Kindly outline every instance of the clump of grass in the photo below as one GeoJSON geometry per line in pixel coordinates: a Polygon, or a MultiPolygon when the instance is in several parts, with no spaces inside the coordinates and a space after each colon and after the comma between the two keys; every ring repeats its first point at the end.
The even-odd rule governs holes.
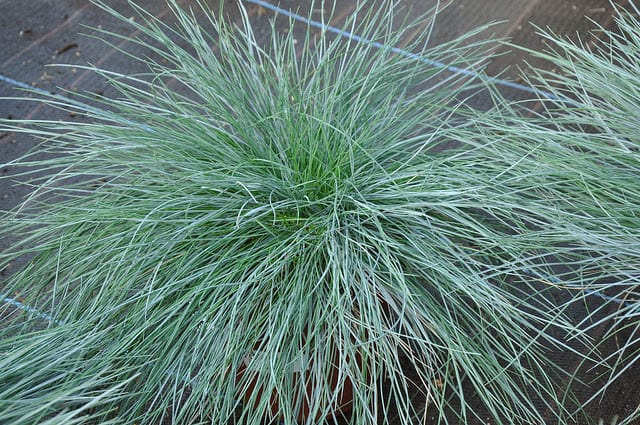
{"type": "MultiPolygon", "coordinates": [[[[553,156],[562,167],[567,183],[567,192],[575,206],[576,220],[572,223],[583,232],[586,244],[594,255],[593,264],[597,264],[589,278],[576,281],[572,289],[579,292],[579,302],[595,296],[601,299],[601,305],[592,309],[578,326],[586,333],[598,332],[598,346],[602,359],[599,363],[608,367],[605,383],[581,406],[608,397],[610,387],[617,385],[622,376],[637,373],[640,356],[639,339],[640,294],[638,288],[640,275],[640,127],[640,11],[632,1],[626,7],[615,6],[615,28],[599,27],[592,31],[587,41],[562,37],[547,30],[539,31],[549,48],[543,52],[529,52],[551,64],[543,69],[532,69],[529,78],[537,88],[551,95],[539,99],[542,107],[525,126],[517,126],[512,133],[513,138],[541,141],[534,160],[544,163],[553,156]],[[611,329],[603,335],[599,334],[603,325],[611,329]],[[573,166],[568,158],[581,158],[573,166]]],[[[640,415],[640,405],[627,412],[615,412],[614,422],[635,423],[640,415]]],[[[521,118],[513,117],[515,105],[508,105],[506,115],[522,124],[521,118]]],[[[504,126],[496,125],[495,129],[504,130],[504,126]]],[[[518,150],[514,150],[513,157],[518,158],[518,150]]]]}
{"type": "MultiPolygon", "coordinates": [[[[640,62],[640,24],[637,17],[627,11],[616,8],[616,29],[610,30],[601,27],[592,32],[591,43],[564,39],[550,32],[542,32],[550,47],[549,51],[536,55],[553,63],[554,71],[536,70],[537,83],[555,95],[555,99],[548,99],[543,102],[553,133],[550,142],[555,145],[563,145],[573,152],[580,152],[591,159],[591,166],[583,173],[585,180],[583,188],[591,193],[591,206],[584,206],[585,211],[598,220],[592,230],[593,246],[604,246],[614,256],[622,260],[614,262],[635,275],[627,276],[630,282],[637,280],[640,267],[637,244],[640,239],[637,209],[640,199],[640,189],[636,183],[640,168],[639,139],[640,129],[638,101],[640,94],[638,66],[640,62]]],[[[629,7],[639,13],[631,2],[629,7]]]]}
{"type": "MultiPolygon", "coordinates": [[[[98,107],[82,111],[92,120],[80,122],[27,121],[15,129],[47,138],[38,150],[55,153],[55,159],[32,160],[28,157],[10,165],[51,172],[18,210],[3,216],[2,235],[22,236],[2,257],[4,263],[28,254],[34,258],[3,287],[59,321],[43,326],[42,318],[22,314],[1,328],[0,351],[13,353],[1,360],[0,416],[14,423],[158,423],[163,417],[174,423],[261,423],[271,412],[271,395],[280,401],[276,415],[289,425],[297,420],[303,399],[309,395],[309,424],[328,414],[345,383],[354,385],[351,423],[409,423],[424,410],[411,399],[419,390],[440,423],[465,423],[481,416],[502,423],[542,423],[546,408],[563,413],[555,382],[559,372],[546,357],[545,346],[563,344],[546,331],[571,329],[552,300],[543,296],[554,284],[540,277],[568,264],[574,274],[584,261],[584,235],[572,225],[574,215],[556,162],[512,161],[515,147],[480,127],[493,116],[466,109],[464,100],[471,92],[492,87],[373,44],[358,42],[303,25],[304,38],[296,40],[293,20],[284,36],[273,29],[266,47],[259,44],[243,7],[238,28],[202,4],[191,13],[170,2],[177,26],[167,25],[142,10],[133,24],[146,38],[133,41],[148,49],[149,76],[129,76],[98,70],[120,94],[98,107]],[[308,366],[312,395],[296,384],[295,364],[308,366]],[[263,391],[243,396],[254,383],[263,391]],[[337,389],[328,377],[337,367],[337,389]],[[245,366],[252,374],[235,373],[245,366]]],[[[344,27],[390,47],[398,44],[425,21],[407,22],[394,32],[395,8],[387,3],[381,8],[363,4],[344,27]]],[[[471,41],[475,33],[441,46],[428,47],[430,23],[406,47],[434,61],[465,67],[482,63],[486,43],[471,41]]]]}

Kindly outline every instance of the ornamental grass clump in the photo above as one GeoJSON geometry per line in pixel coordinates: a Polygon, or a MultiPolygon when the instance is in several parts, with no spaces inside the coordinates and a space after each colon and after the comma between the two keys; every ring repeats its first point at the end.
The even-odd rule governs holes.
{"type": "MultiPolygon", "coordinates": [[[[600,340],[598,346],[604,363],[611,367],[604,384],[588,401],[608,400],[610,388],[619,385],[619,379],[636,376],[640,362],[639,338],[640,296],[638,285],[640,281],[640,19],[640,10],[632,1],[625,6],[615,6],[615,25],[613,29],[599,27],[591,33],[592,43],[562,37],[549,31],[540,31],[548,46],[546,52],[532,52],[552,65],[553,71],[538,68],[531,78],[539,88],[552,94],[541,102],[544,108],[540,125],[518,130],[517,138],[542,138],[556,157],[564,148],[565,156],[581,156],[580,167],[565,167],[567,176],[581,183],[572,189],[572,193],[588,193],[587,202],[576,203],[576,208],[586,220],[579,225],[585,232],[586,242],[593,252],[600,252],[608,258],[598,263],[598,279],[590,279],[572,288],[587,297],[599,296],[605,301],[603,306],[590,312],[581,325],[584,332],[596,331],[604,325],[610,329],[600,340]]],[[[625,424],[636,423],[640,415],[640,407],[634,394],[628,393],[632,412],[612,412],[625,424]]]]}
{"type": "MultiPolygon", "coordinates": [[[[537,68],[532,79],[537,86],[551,94],[550,98],[542,99],[544,125],[532,128],[534,137],[545,138],[555,151],[564,150],[567,154],[581,157],[580,168],[565,167],[569,173],[579,174],[583,185],[575,190],[589,193],[591,202],[580,205],[585,215],[592,218],[589,244],[596,249],[606,249],[612,259],[605,264],[619,268],[620,289],[625,288],[637,281],[640,268],[640,223],[638,213],[640,202],[640,186],[638,182],[640,167],[640,24],[637,15],[639,11],[631,1],[628,12],[616,6],[615,27],[612,31],[601,27],[591,32],[592,43],[570,40],[548,31],[540,31],[550,48],[545,52],[531,52],[552,64],[553,72],[537,68]]],[[[523,131],[520,136],[527,137],[523,131]]]]}
{"type": "MultiPolygon", "coordinates": [[[[3,284],[3,292],[38,310],[12,311],[0,329],[0,417],[13,424],[58,423],[116,424],[257,423],[272,419],[289,424],[297,422],[408,423],[423,414],[425,405],[436,423],[467,423],[479,417],[506,424],[542,423],[549,411],[563,412],[556,386],[558,370],[547,360],[546,347],[563,345],[555,336],[569,329],[558,306],[544,296],[553,287],[539,275],[554,272],[557,264],[581,266],[583,235],[568,224],[574,215],[565,212],[566,197],[553,163],[538,168],[529,161],[511,161],[512,146],[479,131],[481,112],[467,110],[463,99],[480,90],[493,90],[485,79],[473,80],[432,64],[440,62],[461,67],[479,67],[489,47],[471,34],[440,46],[428,46],[433,21],[399,22],[394,5],[361,5],[343,28],[364,37],[358,41],[291,20],[285,34],[275,30],[264,44],[258,42],[245,9],[240,7],[241,26],[235,27],[203,5],[188,12],[170,1],[176,23],[170,26],[142,10],[132,24],[145,38],[130,40],[147,49],[148,75],[130,76],[96,69],[118,93],[97,107],[79,108],[90,120],[69,122],[27,121],[4,127],[45,137],[37,151],[53,154],[46,159],[23,158],[9,165],[27,174],[45,169],[49,174],[33,182],[39,188],[16,210],[3,216],[2,237],[20,237],[1,257],[4,264],[25,256],[30,262],[3,284]],[[402,42],[413,56],[391,49],[402,42]]],[[[102,2],[98,5],[125,20],[102,2]]],[[[60,107],[59,98],[44,100],[60,107]]]]}

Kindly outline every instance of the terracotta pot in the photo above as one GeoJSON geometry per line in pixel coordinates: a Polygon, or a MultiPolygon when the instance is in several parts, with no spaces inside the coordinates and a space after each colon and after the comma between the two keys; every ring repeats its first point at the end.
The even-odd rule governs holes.
{"type": "MultiPolygon", "coordinates": [[[[291,403],[298,411],[296,420],[301,424],[309,420],[311,408],[309,402],[314,392],[314,383],[310,373],[313,363],[301,360],[299,365],[292,366],[294,389],[294,393],[303,394],[302,389],[298,386],[305,386],[303,400],[295,401],[291,403]]],[[[337,365],[330,369],[331,376],[328,377],[332,390],[339,390],[339,395],[326,417],[347,415],[353,408],[353,384],[350,379],[346,378],[338,389],[340,357],[337,348],[333,355],[337,365]]],[[[248,367],[251,361],[257,356],[263,355],[257,348],[253,353],[246,357],[236,373],[236,383],[240,383],[247,373],[250,379],[242,398],[244,403],[250,403],[252,398],[261,400],[263,389],[257,386],[259,371],[251,371],[248,367]]],[[[278,394],[274,391],[270,396],[269,410],[264,412],[265,417],[274,418],[280,417],[280,402],[278,394]]],[[[320,415],[316,416],[316,422],[325,418],[320,415]]],[[[360,364],[360,358],[355,360],[360,364]]]]}

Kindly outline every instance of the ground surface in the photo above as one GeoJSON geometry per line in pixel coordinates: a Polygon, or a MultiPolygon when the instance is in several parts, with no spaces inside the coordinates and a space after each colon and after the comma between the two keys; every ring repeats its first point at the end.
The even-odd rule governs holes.
{"type": "MultiPolygon", "coordinates": [[[[123,34],[131,34],[131,27],[105,14],[87,0],[31,0],[27,2],[0,0],[0,97],[26,96],[17,90],[23,85],[56,93],[78,99],[75,95],[65,95],[65,90],[83,91],[89,96],[109,96],[110,92],[99,78],[81,67],[89,63],[122,73],[133,73],[141,71],[138,63],[117,50],[128,47],[126,43],[117,41],[114,47],[86,35],[96,35],[96,27],[123,34]],[[55,63],[69,64],[69,67],[48,67],[55,63]]],[[[558,34],[581,34],[585,40],[587,31],[598,23],[605,27],[612,26],[612,7],[608,0],[456,0],[440,13],[431,43],[449,40],[466,31],[489,22],[499,22],[491,30],[498,38],[509,38],[515,43],[537,49],[544,48],[533,26],[548,27],[558,34]]],[[[589,411],[593,419],[578,419],[578,424],[598,423],[598,417],[607,425],[618,416],[622,417],[639,404],[640,394],[637,383],[640,370],[630,370],[602,400],[591,403],[589,411]]],[[[2,99],[0,103],[0,117],[15,119],[37,118],[42,119],[83,119],[44,106],[36,100],[32,101],[2,99]]],[[[0,175],[11,176],[12,168],[6,163],[33,148],[38,141],[31,137],[5,132],[0,134],[0,175]]],[[[518,67],[526,68],[527,54],[498,45],[495,52],[501,54],[488,65],[488,73],[518,82],[518,67]]],[[[29,191],[29,186],[15,184],[12,179],[0,179],[0,210],[6,210],[16,205],[29,191]]],[[[246,1],[247,8],[259,34],[266,35],[270,30],[269,19],[274,15],[268,4],[261,6],[251,1],[246,1]]],[[[137,0],[138,4],[157,16],[169,16],[169,11],[161,0],[137,0]]],[[[339,26],[342,20],[355,6],[356,1],[346,0],[338,3],[333,24],[339,26]]],[[[306,16],[310,1],[280,1],[279,6],[306,16]]],[[[402,2],[413,8],[413,13],[424,12],[436,5],[434,0],[409,0],[402,2]]],[[[556,350],[552,355],[570,371],[578,367],[578,360],[556,350]]],[[[579,399],[586,401],[599,385],[595,383],[574,387],[579,399]]],[[[126,14],[132,13],[125,0],[115,0],[106,2],[126,14]]],[[[505,94],[515,99],[527,96],[522,88],[505,88],[505,94]]],[[[593,335],[597,339],[609,324],[603,324],[593,335]]],[[[592,375],[585,371],[579,376],[589,383],[592,375]]],[[[573,313],[577,319],[582,313],[577,307],[573,313]]],[[[234,1],[228,1],[230,9],[235,9],[234,1]]],[[[477,99],[479,106],[487,99],[477,99]]],[[[183,5],[188,0],[177,0],[183,5]]],[[[592,309],[599,301],[594,299],[592,309]]],[[[276,0],[269,0],[273,6],[276,0]]]]}

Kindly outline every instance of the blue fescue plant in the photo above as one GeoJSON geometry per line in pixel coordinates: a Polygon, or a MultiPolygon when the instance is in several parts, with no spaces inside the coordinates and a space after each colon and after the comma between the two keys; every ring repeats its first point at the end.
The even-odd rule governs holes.
{"type": "MultiPolygon", "coordinates": [[[[611,366],[606,385],[596,391],[589,401],[608,398],[608,390],[623,375],[637,375],[640,359],[639,339],[640,295],[638,288],[640,279],[640,10],[632,1],[625,6],[615,6],[615,25],[612,30],[600,27],[593,31],[590,43],[567,39],[548,31],[540,31],[548,46],[548,51],[533,53],[552,64],[553,71],[538,69],[533,78],[538,87],[551,93],[552,97],[543,101],[546,129],[538,135],[554,146],[565,146],[569,152],[591,160],[581,161],[581,166],[567,171],[583,182],[573,192],[588,192],[591,200],[576,207],[590,219],[581,224],[592,250],[605,254],[608,260],[599,263],[599,279],[583,282],[577,287],[587,298],[597,290],[608,302],[584,319],[582,326],[585,332],[606,324],[610,329],[600,343],[604,364],[611,366]]],[[[622,423],[635,424],[640,416],[640,406],[634,406],[632,412],[611,412],[622,423]]]]}
{"type": "MultiPolygon", "coordinates": [[[[169,0],[176,24],[168,25],[141,9],[133,25],[145,37],[131,40],[147,50],[148,75],[131,76],[95,69],[119,93],[96,107],[80,109],[90,120],[75,122],[45,121],[3,122],[6,129],[44,137],[38,152],[51,152],[47,159],[25,157],[8,165],[26,174],[46,171],[46,177],[35,178],[37,189],[19,208],[2,216],[2,237],[20,237],[1,257],[3,264],[25,256],[30,262],[4,282],[2,290],[53,318],[48,321],[28,310],[20,313],[8,306],[0,333],[0,417],[12,424],[156,424],[235,423],[346,421],[354,424],[411,423],[429,411],[435,423],[467,423],[479,418],[505,424],[541,424],[550,411],[562,416],[562,391],[557,391],[558,369],[546,358],[547,347],[566,347],[554,336],[571,329],[558,305],[545,296],[555,285],[543,277],[551,273],[580,274],[588,238],[574,220],[572,202],[586,202],[587,193],[567,194],[562,165],[580,166],[581,157],[550,158],[542,164],[527,159],[537,145],[513,145],[489,124],[512,126],[498,111],[478,112],[465,107],[465,98],[481,90],[495,94],[490,83],[433,66],[434,61],[467,68],[482,64],[489,46],[471,34],[437,47],[428,44],[433,21],[401,21],[393,4],[361,4],[343,27],[365,39],[358,41],[291,20],[285,34],[272,27],[271,39],[259,44],[245,9],[240,7],[241,24],[236,27],[202,3],[188,11],[169,0]],[[354,395],[344,419],[336,405],[348,386],[354,395]],[[425,62],[390,48],[402,43],[425,62]]],[[[125,20],[117,11],[98,1],[105,10],[125,20]]],[[[60,107],[58,98],[43,101],[60,107]]]]}

